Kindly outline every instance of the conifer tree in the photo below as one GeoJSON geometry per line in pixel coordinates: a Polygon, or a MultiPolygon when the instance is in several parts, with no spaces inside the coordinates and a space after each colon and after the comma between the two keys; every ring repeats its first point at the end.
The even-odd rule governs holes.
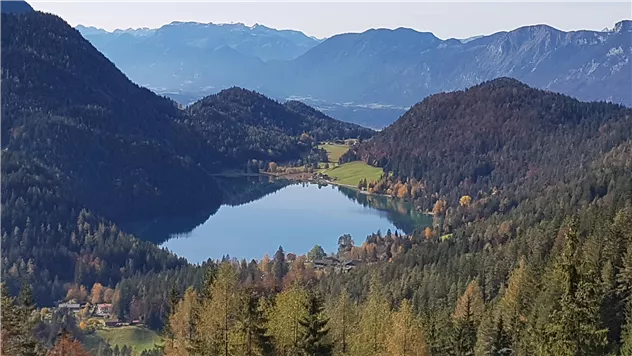
{"type": "Polygon", "coordinates": [[[350,346],[351,339],[354,334],[354,330],[356,325],[357,319],[356,307],[349,297],[347,290],[344,287],[335,301],[335,303],[328,311],[328,315],[330,330],[330,337],[332,338],[335,353],[344,355],[350,352],[350,346]]]}
{"type": "Polygon", "coordinates": [[[268,308],[268,333],[274,338],[277,355],[296,355],[298,351],[298,347],[300,334],[300,326],[299,322],[307,313],[305,306],[307,299],[307,293],[301,286],[294,284],[275,296],[275,303],[273,307],[268,308]]]}
{"type": "Polygon", "coordinates": [[[237,276],[234,267],[228,262],[222,262],[217,270],[216,274],[208,275],[199,305],[195,310],[194,324],[193,329],[195,333],[189,350],[195,355],[229,355],[237,341],[232,338],[240,299],[240,292],[237,287],[237,276]],[[212,283],[208,283],[212,277],[212,283]]]}
{"type": "Polygon", "coordinates": [[[306,314],[300,319],[299,323],[301,327],[300,338],[300,353],[305,356],[328,356],[332,355],[333,347],[329,340],[328,335],[329,330],[327,326],[328,321],[324,315],[324,308],[320,297],[317,293],[311,292],[305,304],[306,314]]]}
{"type": "Polygon", "coordinates": [[[46,356],[90,356],[90,353],[87,352],[79,341],[73,339],[69,333],[64,331],[61,336],[57,341],[53,348],[49,350],[46,356]]]}
{"type": "Polygon", "coordinates": [[[387,351],[388,330],[390,318],[390,306],[382,291],[377,275],[373,275],[371,281],[369,294],[361,309],[357,332],[353,344],[353,355],[384,355],[387,351]]]}
{"type": "Polygon", "coordinates": [[[504,328],[511,338],[513,347],[518,348],[520,343],[525,339],[521,337],[526,327],[526,316],[529,312],[533,303],[535,283],[527,268],[525,259],[522,257],[519,262],[518,267],[511,272],[507,285],[499,304],[499,316],[502,321],[504,328]]]}
{"type": "Polygon", "coordinates": [[[196,293],[191,286],[186,291],[183,299],[174,306],[172,313],[169,318],[168,325],[170,332],[171,340],[165,342],[165,348],[164,353],[168,356],[188,356],[192,348],[193,338],[195,334],[194,325],[195,312],[198,308],[198,298],[196,293]]]}
{"type": "Polygon", "coordinates": [[[559,307],[552,314],[544,330],[544,336],[545,342],[544,349],[548,354],[563,356],[596,355],[604,353],[603,347],[607,344],[607,329],[602,328],[600,324],[599,312],[600,302],[596,297],[596,288],[594,278],[583,278],[577,266],[578,226],[577,219],[573,218],[570,223],[565,238],[565,246],[560,259],[555,268],[562,285],[562,294],[559,301],[559,307]]]}
{"type": "Polygon", "coordinates": [[[239,354],[249,356],[259,355],[264,356],[274,354],[274,347],[271,336],[267,335],[267,321],[261,307],[259,297],[252,291],[246,291],[242,297],[242,306],[239,314],[237,331],[242,339],[241,348],[239,354]]]}
{"type": "Polygon", "coordinates": [[[391,334],[388,340],[387,350],[389,355],[414,356],[426,356],[428,353],[423,330],[419,318],[415,315],[411,304],[409,300],[403,299],[398,310],[391,315],[391,334]]]}
{"type": "Polygon", "coordinates": [[[470,355],[474,354],[476,342],[477,329],[485,308],[481,290],[477,280],[473,280],[467,287],[464,293],[457,302],[454,314],[454,327],[452,335],[452,344],[455,355],[470,355]]]}

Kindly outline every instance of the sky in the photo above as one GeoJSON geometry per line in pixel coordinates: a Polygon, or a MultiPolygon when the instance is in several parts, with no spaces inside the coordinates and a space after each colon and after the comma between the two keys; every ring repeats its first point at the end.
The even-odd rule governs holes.
{"type": "Polygon", "coordinates": [[[329,37],[338,33],[360,32],[373,28],[390,28],[407,27],[426,32],[431,32],[440,38],[464,38],[510,30],[523,26],[537,24],[546,24],[565,31],[582,29],[601,30],[606,27],[611,28],[620,20],[632,18],[632,2],[623,0],[616,2],[547,2],[543,0],[525,3],[506,1],[484,2],[430,2],[424,1],[410,2],[373,2],[369,1],[341,2],[326,1],[314,2],[301,1],[283,2],[268,2],[264,1],[242,2],[238,1],[228,2],[200,1],[190,2],[140,0],[136,2],[80,0],[53,1],[49,0],[28,1],[37,10],[50,12],[60,16],[73,26],[80,24],[109,30],[145,27],[156,28],[174,21],[191,21],[207,23],[233,23],[240,22],[250,26],[256,23],[279,29],[294,29],[319,38],[329,37]]]}

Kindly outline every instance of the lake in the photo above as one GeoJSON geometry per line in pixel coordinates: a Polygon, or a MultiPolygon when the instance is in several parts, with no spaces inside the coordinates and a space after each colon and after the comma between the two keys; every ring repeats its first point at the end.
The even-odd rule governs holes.
{"type": "MultiPolygon", "coordinates": [[[[384,235],[388,230],[409,233],[417,227],[432,223],[432,218],[415,211],[409,203],[386,197],[363,194],[353,189],[330,185],[326,186],[308,183],[292,184],[288,182],[270,181],[264,180],[250,181],[246,184],[222,186],[228,192],[226,202],[204,220],[199,217],[175,224],[170,222],[172,232],[161,245],[196,264],[210,258],[218,259],[225,255],[238,258],[259,259],[266,253],[272,256],[280,245],[287,252],[302,254],[307,252],[316,244],[322,246],[327,253],[336,252],[338,236],[349,233],[359,246],[369,234],[381,231],[384,235]],[[203,222],[195,224],[196,219],[203,222]]],[[[159,224],[164,231],[165,222],[159,224]]]]}

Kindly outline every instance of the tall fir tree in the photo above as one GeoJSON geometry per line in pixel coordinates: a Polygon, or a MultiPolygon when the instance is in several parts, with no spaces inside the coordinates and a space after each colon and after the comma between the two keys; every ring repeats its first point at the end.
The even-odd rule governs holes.
{"type": "Polygon", "coordinates": [[[577,254],[578,246],[578,221],[574,216],[569,225],[565,237],[565,246],[559,261],[555,267],[555,271],[560,279],[562,292],[559,302],[559,307],[553,311],[547,324],[544,328],[544,341],[543,350],[546,354],[564,356],[596,355],[605,353],[604,348],[607,343],[607,330],[601,326],[600,313],[600,300],[596,297],[598,293],[594,274],[584,279],[578,268],[577,254]]]}
{"type": "Polygon", "coordinates": [[[333,347],[328,337],[329,330],[327,326],[328,321],[325,317],[323,303],[319,295],[314,292],[310,292],[305,307],[307,312],[299,322],[301,327],[300,336],[300,354],[307,356],[328,356],[332,355],[333,347]]]}

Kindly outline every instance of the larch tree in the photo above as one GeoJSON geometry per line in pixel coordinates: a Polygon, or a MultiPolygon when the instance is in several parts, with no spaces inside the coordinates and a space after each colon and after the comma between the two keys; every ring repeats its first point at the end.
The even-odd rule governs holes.
{"type": "Polygon", "coordinates": [[[527,327],[527,315],[531,309],[532,304],[535,297],[534,294],[535,283],[527,268],[524,257],[519,260],[518,267],[511,272],[505,291],[500,301],[499,308],[500,317],[502,318],[505,330],[508,332],[512,339],[512,344],[517,348],[519,343],[526,338],[520,336],[527,327]]]}
{"type": "Polygon", "coordinates": [[[370,291],[368,296],[361,309],[358,330],[354,339],[352,350],[354,355],[362,356],[369,355],[387,355],[387,347],[388,331],[390,319],[390,306],[382,291],[382,287],[379,282],[377,276],[373,275],[371,282],[370,291]]]}
{"type": "Polygon", "coordinates": [[[233,338],[233,329],[235,325],[241,298],[239,289],[237,285],[237,273],[234,267],[228,262],[224,262],[218,267],[217,276],[211,285],[210,296],[205,296],[201,303],[197,317],[197,330],[198,341],[196,349],[212,355],[221,355],[228,356],[239,341],[233,338]]]}
{"type": "Polygon", "coordinates": [[[333,341],[334,345],[334,353],[343,355],[350,353],[350,342],[352,337],[355,333],[355,329],[357,322],[357,307],[352,301],[346,289],[344,287],[332,307],[327,310],[330,330],[329,334],[333,341]]]}
{"type": "Polygon", "coordinates": [[[165,341],[165,355],[170,356],[189,356],[189,352],[194,331],[194,325],[193,320],[198,301],[198,297],[194,289],[190,286],[185,293],[184,298],[175,305],[169,319],[168,323],[170,334],[169,339],[165,341]]]}
{"type": "Polygon", "coordinates": [[[452,343],[455,355],[469,355],[473,354],[475,350],[477,329],[485,308],[481,290],[477,280],[473,280],[468,285],[463,295],[458,299],[453,317],[454,321],[454,327],[452,337],[452,343]]]}
{"type": "Polygon", "coordinates": [[[268,310],[268,332],[274,338],[276,349],[278,355],[294,355],[297,353],[300,334],[300,326],[299,322],[307,313],[305,306],[307,299],[307,292],[300,286],[295,284],[278,294],[275,299],[275,305],[268,310]]]}
{"type": "Polygon", "coordinates": [[[69,333],[64,332],[61,336],[57,341],[53,348],[49,350],[46,356],[90,356],[90,353],[87,352],[79,341],[73,339],[69,333]]]}
{"type": "Polygon", "coordinates": [[[410,301],[404,299],[401,303],[399,309],[391,315],[391,334],[388,339],[387,350],[389,355],[414,356],[424,356],[428,355],[427,347],[421,322],[414,312],[410,301]]]}

